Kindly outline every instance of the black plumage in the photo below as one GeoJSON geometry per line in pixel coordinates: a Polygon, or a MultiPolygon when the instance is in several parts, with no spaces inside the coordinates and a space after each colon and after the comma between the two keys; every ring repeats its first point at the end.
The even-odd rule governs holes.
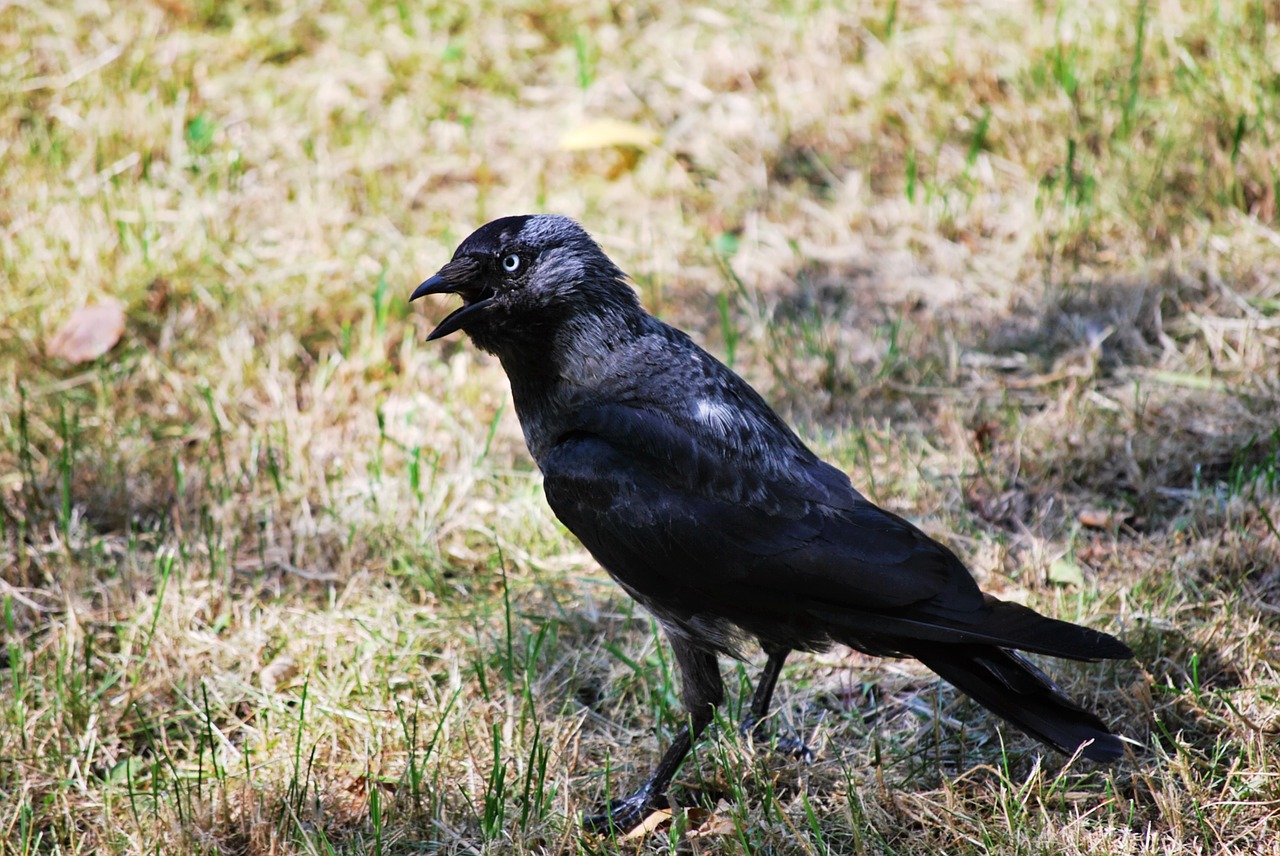
{"type": "Polygon", "coordinates": [[[579,225],[561,216],[520,216],[492,221],[467,238],[440,272],[417,288],[411,299],[434,293],[459,293],[465,302],[427,337],[435,339],[461,329],[481,348],[496,355],[506,371],[528,447],[544,476],[545,493],[553,511],[622,587],[656,616],[666,631],[681,670],[689,722],[642,789],[587,824],[631,824],[663,796],[677,768],[725,695],[716,655],[742,656],[748,643],[760,644],[769,658],[750,708],[748,727],[764,718],[784,659],[791,650],[814,651],[838,642],[870,654],[918,659],[974,699],[1054,749],[1106,762],[1123,754],[1123,744],[1101,720],[1072,701],[1016,650],[1080,660],[1129,658],[1132,651],[1111,635],[1047,617],[984,594],[956,555],[902,518],[875,506],[855,490],[845,474],[820,460],[745,381],[678,331],[646,313],[623,275],[579,225]]]}

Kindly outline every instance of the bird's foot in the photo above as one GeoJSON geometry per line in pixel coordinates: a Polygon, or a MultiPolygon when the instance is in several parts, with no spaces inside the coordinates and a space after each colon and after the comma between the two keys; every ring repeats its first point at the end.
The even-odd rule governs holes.
{"type": "Polygon", "coordinates": [[[739,730],[741,736],[745,739],[750,739],[755,746],[767,746],[772,742],[775,750],[788,755],[798,760],[809,763],[814,760],[814,753],[799,737],[793,734],[774,734],[764,727],[764,722],[757,720],[749,714],[743,721],[739,730]]]}
{"type": "Polygon", "coordinates": [[[776,735],[776,750],[789,755],[797,760],[807,763],[814,762],[814,752],[797,735],[791,734],[784,735],[776,735]]]}
{"type": "Polygon", "coordinates": [[[618,832],[628,832],[637,826],[656,810],[667,807],[667,800],[665,794],[653,794],[650,788],[646,787],[624,799],[613,800],[606,811],[600,814],[584,817],[582,824],[583,828],[592,832],[607,832],[611,827],[618,832]]]}

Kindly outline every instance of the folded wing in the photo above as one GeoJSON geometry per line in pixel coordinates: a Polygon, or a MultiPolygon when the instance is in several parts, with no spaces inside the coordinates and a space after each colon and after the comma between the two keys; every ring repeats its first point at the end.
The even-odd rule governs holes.
{"type": "Polygon", "coordinates": [[[952,552],[903,519],[869,503],[850,487],[847,478],[802,448],[785,461],[760,461],[707,448],[684,426],[651,412],[616,405],[587,411],[577,428],[565,434],[544,462],[545,490],[553,510],[613,576],[645,603],[678,617],[712,613],[767,641],[809,649],[836,640],[875,654],[911,654],[912,641],[990,644],[1077,659],[1130,657],[1127,647],[1106,634],[1040,616],[1032,610],[983,595],[965,567],[952,552]]]}

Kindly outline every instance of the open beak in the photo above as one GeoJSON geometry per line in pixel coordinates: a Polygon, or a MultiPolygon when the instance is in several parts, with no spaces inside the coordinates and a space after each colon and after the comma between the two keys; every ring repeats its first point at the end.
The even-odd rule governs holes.
{"type": "Polygon", "coordinates": [[[441,276],[437,274],[423,282],[416,288],[409,299],[412,302],[424,296],[433,294],[452,293],[455,289],[441,276]]]}
{"type": "Polygon", "coordinates": [[[426,341],[432,341],[446,336],[461,328],[470,316],[487,306],[493,301],[493,294],[488,291],[477,293],[466,287],[466,283],[458,283],[438,274],[420,284],[411,295],[410,302],[427,295],[457,293],[463,297],[463,305],[451,313],[427,336],[426,341]]]}

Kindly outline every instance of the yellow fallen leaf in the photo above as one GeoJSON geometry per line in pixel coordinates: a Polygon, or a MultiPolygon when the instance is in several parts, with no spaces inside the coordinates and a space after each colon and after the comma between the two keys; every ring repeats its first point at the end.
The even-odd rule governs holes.
{"type": "Polygon", "coordinates": [[[660,134],[648,128],[629,122],[606,118],[587,121],[571,129],[560,138],[559,148],[566,151],[578,151],[614,147],[624,147],[645,148],[656,144],[660,139],[660,134]]]}
{"type": "Polygon", "coordinates": [[[620,840],[633,840],[645,837],[655,831],[664,824],[671,820],[672,812],[668,809],[661,809],[653,812],[649,815],[639,824],[624,835],[620,840]]]}
{"type": "Polygon", "coordinates": [[[1061,558],[1052,562],[1048,570],[1048,577],[1051,582],[1066,585],[1080,586],[1085,583],[1083,572],[1080,566],[1073,561],[1066,558],[1061,558]]]}
{"type": "Polygon", "coordinates": [[[119,340],[125,328],[125,315],[123,305],[117,300],[107,300],[102,303],[77,309],[51,339],[47,348],[48,355],[66,360],[71,363],[83,363],[96,359],[109,351],[119,340]]]}

